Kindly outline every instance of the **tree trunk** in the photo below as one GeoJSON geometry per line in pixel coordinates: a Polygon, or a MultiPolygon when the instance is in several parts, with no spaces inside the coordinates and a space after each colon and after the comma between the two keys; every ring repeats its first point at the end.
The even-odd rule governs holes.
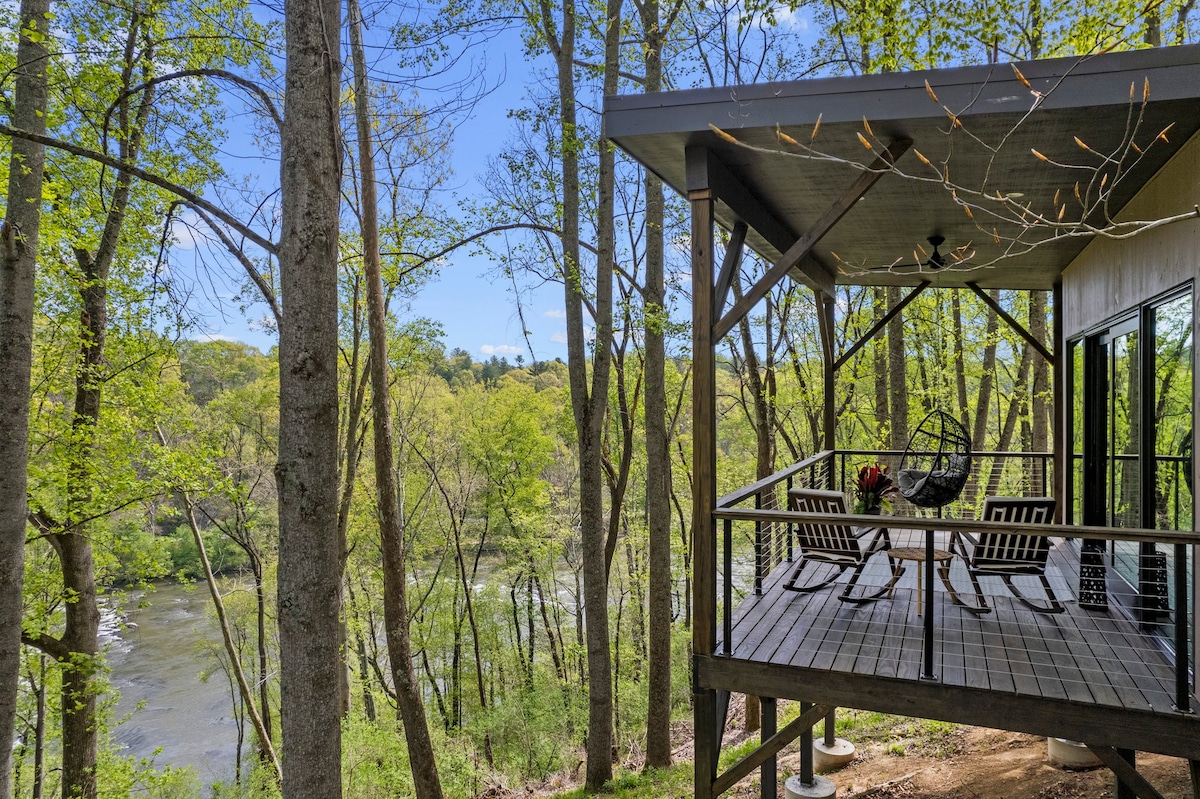
{"type": "MultiPolygon", "coordinates": [[[[647,464],[646,502],[647,506],[649,587],[648,591],[649,649],[646,768],[667,768],[671,762],[670,721],[671,635],[671,589],[673,584],[671,561],[671,464],[666,404],[664,327],[666,322],[664,266],[664,193],[662,181],[648,170],[645,175],[647,241],[645,254],[647,270],[645,301],[645,440],[647,464]]],[[[647,93],[661,90],[661,37],[657,0],[648,0],[640,7],[647,41],[644,56],[647,93]]]]}
{"type": "MultiPolygon", "coordinates": [[[[1033,359],[1032,392],[1031,406],[1032,412],[1030,449],[1036,452],[1046,452],[1050,450],[1051,409],[1050,398],[1051,391],[1049,365],[1040,354],[1033,359]]],[[[1030,298],[1030,332],[1035,339],[1042,343],[1047,343],[1047,301],[1046,292],[1032,290],[1030,298]]],[[[1048,486],[1047,475],[1041,471],[1041,461],[1036,461],[1034,467],[1034,483],[1032,490],[1035,495],[1045,495],[1048,486]]]]}
{"type": "MultiPolygon", "coordinates": [[[[0,798],[12,795],[12,757],[21,657],[23,563],[27,523],[27,479],[29,412],[35,278],[45,157],[44,147],[22,139],[12,139],[5,220],[0,228],[0,448],[0,463],[5,464],[6,477],[0,481],[0,798]]],[[[25,35],[26,31],[46,32],[50,0],[22,0],[15,72],[15,92],[11,118],[13,126],[39,135],[45,132],[47,86],[45,37],[25,35]]]]}
{"type": "Polygon", "coordinates": [[[340,556],[337,534],[337,308],[339,209],[342,167],[339,115],[341,6],[312,0],[292,0],[285,7],[285,117],[281,135],[281,177],[282,217],[279,262],[285,317],[280,327],[280,418],[279,461],[277,465],[279,536],[278,601],[280,650],[281,728],[286,757],[282,795],[286,799],[341,799],[340,699],[336,690],[342,661],[338,652],[340,556]]]}
{"type": "MultiPolygon", "coordinates": [[[[93,799],[97,795],[96,768],[98,752],[95,677],[100,667],[99,638],[100,615],[90,534],[85,525],[93,513],[92,502],[98,465],[94,461],[95,435],[100,416],[107,329],[107,289],[111,268],[115,260],[132,187],[132,176],[122,169],[117,174],[99,242],[94,253],[78,246],[73,249],[79,271],[80,313],[80,347],[75,367],[75,393],[67,481],[68,511],[50,538],[62,567],[64,592],[73,599],[65,604],[65,624],[59,642],[66,652],[57,656],[63,665],[62,702],[63,796],[93,799]]],[[[117,103],[116,115],[121,136],[119,152],[122,161],[132,163],[138,159],[142,137],[153,103],[154,90],[145,90],[134,116],[128,94],[117,103]]],[[[143,17],[133,12],[127,34],[126,52],[131,54],[143,31],[143,17]]],[[[126,62],[122,76],[122,87],[132,86],[134,65],[131,59],[126,62]]],[[[148,50],[142,57],[152,60],[153,52],[148,50]]]]}
{"type": "Polygon", "coordinates": [[[376,184],[365,59],[361,37],[361,15],[357,0],[347,0],[354,68],[355,104],[361,175],[361,212],[364,264],[366,272],[375,471],[383,569],[384,618],[390,664],[409,754],[417,799],[440,799],[442,790],[417,676],[412,659],[406,589],[407,578],[401,513],[394,463],[395,446],[390,408],[390,383],[386,320],[379,248],[376,184]]]}
{"type": "MultiPolygon", "coordinates": [[[[738,325],[743,350],[742,357],[744,366],[742,378],[748,383],[751,396],[753,412],[750,417],[756,440],[756,480],[771,475],[774,470],[774,422],[771,405],[768,401],[766,386],[768,381],[764,380],[752,339],[748,318],[743,316],[738,325]]],[[[761,704],[757,696],[747,695],[745,703],[745,730],[751,733],[761,727],[761,704]]],[[[731,284],[735,301],[740,302],[743,296],[739,278],[735,276],[731,284]]],[[[769,497],[762,505],[768,510],[775,505],[769,497]]],[[[768,359],[772,351],[768,339],[766,350],[768,359]]],[[[768,307],[766,318],[769,326],[772,315],[768,307]]]]}
{"type": "MultiPolygon", "coordinates": [[[[1013,394],[1005,417],[997,447],[998,451],[1010,451],[1017,422],[1025,413],[1025,399],[1027,395],[1029,374],[1033,348],[1026,343],[1022,348],[1022,352],[1013,386],[1013,394]]],[[[1002,459],[996,459],[992,464],[987,483],[987,494],[993,495],[999,492],[1004,465],[1002,459]]]]}
{"type": "MultiPolygon", "coordinates": [[[[985,346],[979,390],[977,400],[972,438],[972,448],[976,451],[984,451],[986,444],[986,432],[990,417],[990,403],[995,377],[998,327],[999,323],[997,313],[989,305],[986,320],[985,346]]],[[[991,291],[992,299],[998,302],[1000,296],[998,291],[991,291]]]]}
{"type": "MultiPolygon", "coordinates": [[[[899,313],[888,323],[888,347],[890,410],[890,449],[903,451],[907,445],[909,434],[907,368],[904,337],[904,313],[899,313]]],[[[901,293],[899,287],[887,287],[887,301],[890,308],[896,307],[901,301],[901,293]]]]}
{"type": "MultiPolygon", "coordinates": [[[[890,446],[890,413],[888,371],[888,363],[886,347],[886,330],[880,330],[875,337],[873,364],[874,380],[874,399],[876,418],[876,437],[881,446],[890,446]]],[[[887,312],[887,288],[874,286],[871,290],[873,305],[873,318],[875,323],[879,322],[887,312]]]]}
{"type": "Polygon", "coordinates": [[[961,296],[959,291],[953,291],[952,296],[952,322],[954,334],[954,346],[957,410],[957,417],[966,424],[968,409],[968,398],[965,365],[964,335],[963,328],[961,296]]]}
{"type": "MultiPolygon", "coordinates": [[[[579,133],[575,83],[576,8],[574,0],[562,0],[561,32],[557,26],[549,0],[541,0],[538,7],[540,31],[556,63],[561,144],[562,260],[568,351],[568,375],[578,447],[580,482],[580,522],[582,542],[583,602],[589,698],[586,781],[587,790],[597,790],[612,777],[613,714],[611,653],[609,640],[607,546],[603,494],[602,437],[611,362],[613,249],[614,155],[611,145],[602,139],[599,145],[599,195],[597,205],[598,234],[594,295],[595,333],[589,392],[589,364],[583,303],[585,287],[581,258],[579,133]]],[[[606,18],[604,94],[616,94],[618,42],[621,0],[608,0],[606,18]]]]}
{"type": "MultiPolygon", "coordinates": [[[[268,732],[263,721],[263,714],[255,704],[253,693],[241,664],[241,659],[226,612],[224,603],[217,584],[195,514],[195,503],[188,491],[179,491],[185,505],[188,523],[195,542],[206,581],[222,633],[223,642],[245,711],[249,715],[257,737],[260,756],[270,765],[278,782],[282,782],[282,771],[268,732]]],[[[165,436],[158,430],[160,441],[166,446],[165,436]]]]}

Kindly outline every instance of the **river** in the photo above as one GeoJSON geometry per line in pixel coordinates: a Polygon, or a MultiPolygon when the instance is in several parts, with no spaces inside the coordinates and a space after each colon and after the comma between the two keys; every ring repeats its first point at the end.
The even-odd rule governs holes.
{"type": "Polygon", "coordinates": [[[215,781],[231,782],[234,778],[237,749],[237,724],[233,717],[229,678],[217,667],[216,653],[222,646],[217,622],[206,613],[212,601],[203,583],[192,589],[173,583],[164,583],[144,595],[130,592],[124,617],[132,624],[123,629],[105,624],[104,636],[113,685],[121,692],[115,717],[127,719],[116,728],[114,736],[126,755],[153,757],[157,766],[191,767],[205,786],[215,781]],[[202,673],[213,672],[207,682],[201,679],[202,673]]]}

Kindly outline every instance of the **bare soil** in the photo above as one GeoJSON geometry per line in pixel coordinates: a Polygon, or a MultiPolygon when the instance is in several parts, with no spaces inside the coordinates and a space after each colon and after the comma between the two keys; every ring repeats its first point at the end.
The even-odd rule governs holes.
{"type": "MultiPolygon", "coordinates": [[[[895,744],[857,744],[857,757],[847,768],[825,775],[837,785],[839,798],[878,799],[1038,799],[1098,799],[1115,796],[1115,778],[1106,767],[1083,772],[1063,770],[1049,762],[1045,737],[973,727],[959,727],[953,734],[955,745],[947,750],[925,754],[907,745],[900,751],[895,744]]],[[[1139,753],[1137,760],[1139,772],[1168,799],[1189,799],[1192,795],[1186,760],[1139,753]]],[[[790,754],[780,759],[780,774],[799,771],[799,754],[790,754]]],[[[758,796],[749,785],[737,796],[758,796]]],[[[779,796],[784,796],[781,777],[779,796]]]]}
{"type": "MultiPolygon", "coordinates": [[[[823,775],[837,786],[839,799],[1109,799],[1115,796],[1115,776],[1105,767],[1084,771],[1070,771],[1054,765],[1048,758],[1046,737],[978,727],[943,725],[933,732],[915,719],[911,725],[901,723],[890,736],[869,735],[867,740],[853,740],[857,755],[848,767],[823,775]]],[[[1137,753],[1137,770],[1167,799],[1193,799],[1187,761],[1154,754],[1137,753]]],[[[739,726],[744,713],[742,698],[735,695],[731,704],[724,748],[735,746],[750,737],[739,726]]],[[[778,757],[778,797],[783,798],[785,778],[800,772],[800,755],[795,742],[778,757]]],[[[748,778],[727,795],[747,799],[761,795],[757,778],[748,778]]],[[[690,740],[675,752],[691,759],[690,740]]],[[[819,736],[823,725],[814,730],[819,736]]]]}
{"type": "MultiPolygon", "coordinates": [[[[875,729],[862,730],[859,741],[848,735],[857,749],[855,759],[846,768],[824,775],[836,785],[838,799],[1114,799],[1116,777],[1105,767],[1084,771],[1065,770],[1049,762],[1045,737],[977,727],[929,724],[890,716],[875,729]]],[[[1137,753],[1137,769],[1167,799],[1193,799],[1187,761],[1154,754],[1137,753]]],[[[581,767],[572,773],[559,775],[538,786],[525,786],[517,791],[495,789],[479,797],[510,799],[552,795],[581,783],[581,767]]],[[[722,749],[727,750],[758,736],[740,728],[744,713],[743,697],[733,696],[722,749]]],[[[798,744],[794,742],[778,756],[778,798],[785,798],[784,781],[801,770],[798,744]]],[[[673,733],[677,745],[672,755],[676,763],[691,761],[694,748],[690,720],[675,723],[673,733]]],[[[726,795],[743,799],[758,799],[761,795],[757,775],[748,777],[726,795]]],[[[640,751],[627,752],[620,765],[631,771],[641,771],[640,751]]]]}

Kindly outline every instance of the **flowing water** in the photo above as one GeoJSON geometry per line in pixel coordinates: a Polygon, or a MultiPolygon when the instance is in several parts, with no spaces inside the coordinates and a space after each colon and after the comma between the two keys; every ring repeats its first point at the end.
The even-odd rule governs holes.
{"type": "Polygon", "coordinates": [[[214,619],[206,613],[211,603],[207,589],[201,584],[192,589],[173,584],[163,584],[143,596],[131,594],[125,609],[126,629],[107,624],[104,635],[111,670],[110,681],[121,692],[115,718],[128,718],[116,728],[114,737],[128,755],[153,758],[157,766],[192,767],[203,784],[233,781],[237,751],[237,730],[229,678],[217,665],[216,653],[222,649],[220,632],[214,619]],[[206,682],[201,674],[212,672],[206,682]]]}

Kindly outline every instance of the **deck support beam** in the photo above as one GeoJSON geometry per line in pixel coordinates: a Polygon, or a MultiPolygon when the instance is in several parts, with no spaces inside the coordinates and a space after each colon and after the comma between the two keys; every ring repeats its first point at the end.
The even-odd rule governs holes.
{"type": "Polygon", "coordinates": [[[1116,793],[1117,799],[1164,799],[1163,795],[1145,780],[1136,769],[1134,750],[1105,746],[1094,746],[1088,743],[1088,747],[1115,775],[1117,780],[1116,793]]]}
{"type": "MultiPolygon", "coordinates": [[[[861,173],[800,238],[793,243],[780,258],[717,323],[714,327],[714,337],[718,340],[728,332],[786,275],[808,258],[812,249],[875,184],[884,175],[891,171],[894,163],[912,144],[910,139],[901,138],[892,141],[885,150],[878,154],[874,162],[861,173]]],[[[832,294],[832,276],[826,276],[828,283],[823,286],[818,286],[823,293],[832,294]]]]}
{"type": "Polygon", "coordinates": [[[778,732],[762,743],[759,747],[732,766],[712,783],[712,796],[718,796],[731,788],[739,781],[780,751],[803,733],[807,732],[831,710],[831,706],[817,705],[811,707],[778,732]]]}
{"type": "Polygon", "coordinates": [[[911,290],[897,305],[889,309],[881,319],[877,321],[873,327],[859,338],[855,343],[836,359],[834,366],[838,369],[871,340],[896,316],[900,313],[927,288],[931,285],[931,281],[922,281],[911,290]]]}
{"type": "Polygon", "coordinates": [[[1055,355],[1047,347],[1005,310],[990,296],[985,292],[974,282],[966,282],[966,286],[1030,345],[1052,366],[1056,363],[1055,355]]]}
{"type": "MultiPolygon", "coordinates": [[[[761,719],[760,740],[763,745],[777,733],[777,700],[772,697],[760,697],[761,709],[761,719]]],[[[765,760],[760,768],[760,792],[762,799],[777,799],[777,758],[773,754],[765,760]]]]}
{"type": "Polygon", "coordinates": [[[1058,700],[924,680],[891,678],[721,657],[696,658],[694,678],[699,688],[730,689],[749,694],[815,702],[831,707],[843,707],[982,726],[1074,740],[1092,739],[1093,745],[1115,747],[1136,740],[1140,750],[1200,760],[1200,740],[1196,732],[1198,723],[1194,715],[1170,712],[1142,710],[1058,700]]]}

